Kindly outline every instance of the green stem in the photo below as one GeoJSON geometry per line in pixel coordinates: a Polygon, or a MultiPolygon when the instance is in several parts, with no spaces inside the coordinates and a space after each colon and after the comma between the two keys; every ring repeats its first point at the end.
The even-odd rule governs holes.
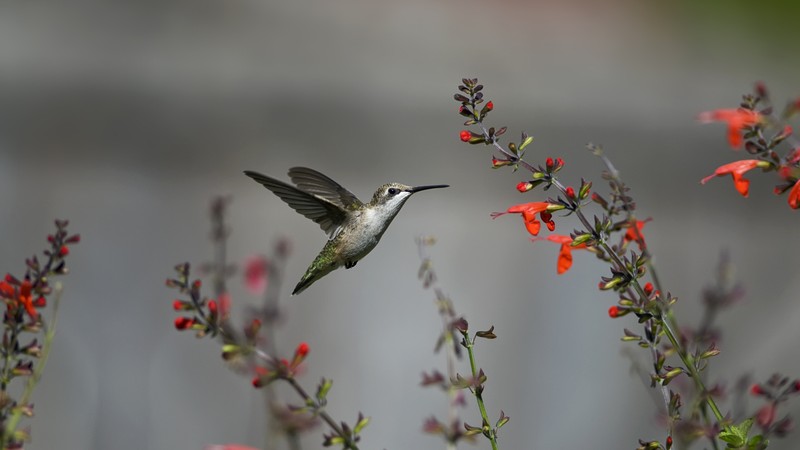
{"type": "Polygon", "coordinates": [[[315,411],[329,426],[334,432],[344,440],[344,449],[357,450],[359,449],[352,440],[332,418],[321,407],[305,390],[293,377],[286,378],[286,380],[305,401],[308,404],[313,405],[315,411]]]}
{"type": "MultiPolygon", "coordinates": [[[[607,156],[603,154],[602,149],[598,148],[593,148],[593,153],[605,164],[608,172],[613,179],[620,185],[622,185],[622,181],[619,176],[619,172],[607,156]]],[[[647,249],[642,248],[643,255],[647,257],[646,267],[655,286],[656,290],[663,292],[663,288],[651,255],[647,249]]],[[[622,197],[629,222],[634,223],[636,219],[633,213],[634,206],[628,201],[626,197],[622,197]]],[[[677,329],[678,325],[673,312],[670,308],[666,313],[666,319],[673,328],[677,329]]],[[[667,387],[661,384],[661,389],[666,408],[669,409],[669,396],[667,387]]],[[[703,421],[707,425],[711,425],[706,408],[699,407],[703,421]]],[[[714,450],[719,449],[717,441],[712,435],[708,437],[714,450]]],[[[658,359],[655,345],[651,345],[651,355],[654,362],[658,359]]],[[[644,241],[638,228],[633,228],[639,240],[644,241]]],[[[710,323],[711,317],[707,313],[703,323],[705,324],[710,323]]],[[[670,435],[672,434],[674,422],[670,419],[670,435]]],[[[700,330],[705,330],[706,324],[700,330]]]]}
{"type": "MultiPolygon", "coordinates": [[[[482,419],[482,427],[484,430],[484,434],[489,440],[493,450],[498,450],[498,446],[496,437],[495,430],[491,428],[488,416],[482,396],[482,386],[474,388],[471,390],[475,395],[482,419]]],[[[468,332],[462,332],[469,359],[472,376],[474,380],[478,375],[473,352],[474,342],[469,337],[468,332]]]]}

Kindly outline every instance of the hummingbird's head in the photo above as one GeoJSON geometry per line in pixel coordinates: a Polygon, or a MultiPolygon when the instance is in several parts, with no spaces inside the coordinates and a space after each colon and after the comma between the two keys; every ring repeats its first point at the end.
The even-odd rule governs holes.
{"type": "Polygon", "coordinates": [[[379,205],[389,210],[398,211],[409,197],[413,194],[417,192],[429,189],[449,187],[448,185],[430,185],[413,187],[397,183],[389,183],[378,188],[374,195],[371,203],[377,206],[379,205]]]}

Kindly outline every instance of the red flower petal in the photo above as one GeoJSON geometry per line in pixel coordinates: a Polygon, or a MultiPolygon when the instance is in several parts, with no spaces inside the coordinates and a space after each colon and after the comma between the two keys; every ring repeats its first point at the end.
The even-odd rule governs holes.
{"type": "Polygon", "coordinates": [[[572,266],[573,262],[573,257],[571,252],[572,248],[569,244],[566,243],[561,245],[559,256],[557,262],[557,273],[562,274],[566,272],[572,266]]]}
{"type": "Polygon", "coordinates": [[[308,353],[310,349],[309,345],[305,342],[301,342],[296,349],[295,354],[296,356],[300,356],[305,357],[308,353]]]}
{"type": "Polygon", "coordinates": [[[704,184],[712,178],[722,176],[729,174],[732,176],[736,190],[743,196],[747,197],[749,193],[749,187],[750,181],[744,178],[744,173],[758,167],[765,167],[769,166],[769,163],[765,161],[755,160],[740,160],[718,167],[713,174],[706,177],[701,180],[701,184],[704,184]]]}
{"type": "Polygon", "coordinates": [[[735,149],[740,149],[743,140],[741,135],[741,131],[758,123],[761,119],[760,113],[749,110],[741,108],[737,109],[720,109],[701,113],[698,117],[698,120],[704,123],[716,121],[726,122],[728,126],[727,135],[730,146],[735,149]]]}
{"type": "Polygon", "coordinates": [[[800,208],[800,180],[798,180],[791,189],[788,196],[788,201],[789,205],[792,209],[796,209],[800,208]]]}
{"type": "Polygon", "coordinates": [[[551,235],[545,238],[536,238],[531,240],[541,240],[545,239],[557,243],[561,245],[557,262],[557,272],[559,275],[564,273],[571,268],[573,262],[572,249],[585,249],[586,245],[583,243],[576,246],[572,246],[573,239],[569,236],[563,235],[551,235]]]}

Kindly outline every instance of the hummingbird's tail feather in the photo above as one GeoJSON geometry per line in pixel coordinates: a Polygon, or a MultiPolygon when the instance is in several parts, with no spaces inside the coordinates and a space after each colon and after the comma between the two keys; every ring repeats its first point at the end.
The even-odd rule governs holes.
{"type": "Polygon", "coordinates": [[[304,276],[294,289],[291,295],[293,296],[298,294],[303,291],[316,281],[319,278],[308,277],[304,276]]]}
{"type": "Polygon", "coordinates": [[[308,288],[312,284],[338,267],[335,263],[331,262],[325,263],[317,258],[308,268],[306,272],[293,290],[292,295],[298,294],[308,288]]]}

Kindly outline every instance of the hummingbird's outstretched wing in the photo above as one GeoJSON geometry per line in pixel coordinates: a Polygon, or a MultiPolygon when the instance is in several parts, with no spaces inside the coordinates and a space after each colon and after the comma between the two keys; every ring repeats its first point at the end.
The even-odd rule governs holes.
{"type": "Polygon", "coordinates": [[[325,199],[346,210],[354,210],[363,207],[362,203],[356,196],[340,185],[325,175],[312,169],[304,167],[292,167],[288,173],[293,183],[300,189],[325,199]]]}
{"type": "Polygon", "coordinates": [[[287,183],[253,171],[244,171],[244,173],[274,193],[299,213],[319,224],[322,229],[331,239],[335,236],[346,217],[346,212],[338,205],[331,202],[326,199],[301,190],[287,183]]]}

